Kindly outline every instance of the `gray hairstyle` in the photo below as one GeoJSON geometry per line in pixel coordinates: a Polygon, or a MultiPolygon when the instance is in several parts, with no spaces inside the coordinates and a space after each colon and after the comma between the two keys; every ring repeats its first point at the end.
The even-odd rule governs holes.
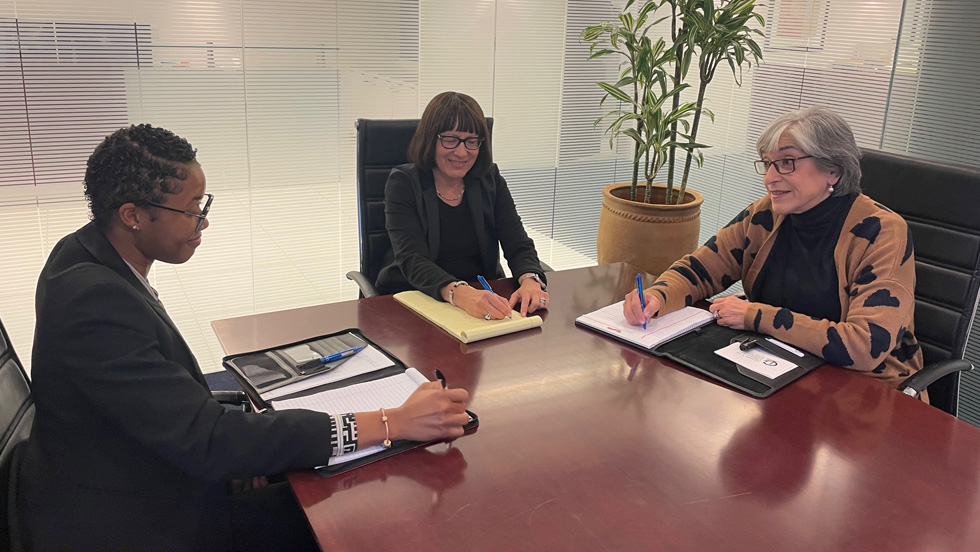
{"type": "Polygon", "coordinates": [[[817,106],[789,112],[775,119],[762,133],[757,142],[757,150],[761,156],[777,149],[779,140],[784,134],[788,134],[798,149],[809,155],[813,155],[820,169],[840,175],[833,195],[842,195],[860,192],[861,169],[860,164],[861,154],[849,125],[842,117],[827,107],[817,106]]]}

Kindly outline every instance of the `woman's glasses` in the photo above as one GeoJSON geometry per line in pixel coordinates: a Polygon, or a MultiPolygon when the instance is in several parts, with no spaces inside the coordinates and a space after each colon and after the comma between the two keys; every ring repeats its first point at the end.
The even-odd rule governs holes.
{"type": "Polygon", "coordinates": [[[484,141],[483,137],[472,137],[464,139],[455,136],[439,134],[437,137],[444,148],[449,149],[456,149],[461,142],[463,143],[465,148],[469,150],[478,150],[484,141]]]}
{"type": "Polygon", "coordinates": [[[197,224],[195,228],[195,232],[199,232],[201,229],[207,216],[214,197],[213,194],[204,194],[199,203],[199,212],[186,211],[151,202],[147,202],[148,205],[167,210],[198,218],[197,224]]]}
{"type": "Polygon", "coordinates": [[[755,161],[754,164],[756,172],[761,175],[766,175],[770,166],[774,166],[777,173],[784,175],[793,173],[795,170],[795,161],[810,158],[816,157],[812,155],[806,155],[795,158],[787,158],[777,159],[772,161],[760,160],[755,161]]]}

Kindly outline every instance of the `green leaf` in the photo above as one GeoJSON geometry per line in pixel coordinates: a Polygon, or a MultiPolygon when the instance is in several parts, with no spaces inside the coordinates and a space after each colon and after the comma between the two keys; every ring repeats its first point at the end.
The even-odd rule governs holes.
{"type": "Polygon", "coordinates": [[[682,64],[682,73],[681,71],[682,78],[686,78],[693,56],[693,49],[690,49],[685,52],[684,58],[682,64]]]}
{"type": "Polygon", "coordinates": [[[637,130],[632,128],[630,128],[623,131],[622,130],[622,134],[628,136],[638,143],[643,143],[643,139],[637,130]]]}
{"type": "Polygon", "coordinates": [[[631,97],[620,89],[614,86],[604,82],[599,82],[598,84],[606,93],[615,98],[623,102],[628,103],[632,103],[633,101],[631,97]]]}
{"type": "MultiPolygon", "coordinates": [[[[657,10],[657,6],[656,2],[651,1],[646,3],[640,10],[637,15],[642,18],[645,18],[649,12],[657,10]]],[[[628,9],[629,5],[628,3],[624,9],[628,9]]]]}
{"type": "Polygon", "coordinates": [[[627,85],[633,84],[636,82],[636,78],[632,76],[623,76],[614,86],[621,88],[627,85]]]}

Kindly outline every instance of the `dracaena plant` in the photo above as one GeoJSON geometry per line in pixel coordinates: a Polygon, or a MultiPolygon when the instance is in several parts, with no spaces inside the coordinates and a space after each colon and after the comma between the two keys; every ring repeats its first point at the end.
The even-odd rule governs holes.
{"type": "Polygon", "coordinates": [[[633,172],[631,199],[635,200],[639,171],[642,164],[647,185],[646,202],[651,200],[652,182],[663,166],[667,164],[666,203],[680,203],[685,194],[692,162],[703,165],[702,149],[707,146],[696,141],[702,113],[714,120],[714,114],[704,107],[706,89],[721,62],[726,61],[732,70],[736,83],[740,86],[742,66],[761,61],[761,49],[751,36],[763,34],[753,23],[764,26],[764,19],[754,12],[755,0],[649,0],[640,7],[635,16],[629,12],[636,0],[629,0],[615,23],[604,23],[586,28],[582,34],[583,41],[590,43],[590,59],[615,54],[623,56],[619,81],[614,84],[603,82],[597,83],[605,92],[602,103],[611,97],[621,102],[620,108],[606,113],[594,123],[612,120],[606,129],[612,147],[617,136],[626,135],[634,141],[633,172]],[[691,86],[684,82],[696,55],[698,72],[698,94],[695,102],[682,103],[681,92],[691,86]],[[648,36],[652,27],[670,18],[670,44],[660,38],[655,41],[648,36]],[[678,193],[674,193],[678,148],[686,156],[678,193]],[[669,10],[669,15],[653,20],[658,10],[669,10]]]}
{"type": "MultiPolygon", "coordinates": [[[[762,51],[752,35],[763,36],[764,17],[754,12],[755,0],[721,0],[716,7],[716,0],[664,0],[661,5],[669,5],[671,12],[671,35],[675,51],[674,78],[682,82],[686,77],[696,52],[699,84],[695,113],[689,135],[689,146],[695,144],[702,113],[706,114],[714,121],[714,114],[704,107],[706,88],[713,79],[721,62],[726,61],[732,71],[736,85],[741,86],[743,65],[751,67],[753,59],[758,64],[762,59],[762,51]],[[753,27],[753,22],[757,23],[759,27],[753,27]]],[[[683,148],[686,152],[684,167],[678,194],[673,198],[676,147],[672,147],[669,155],[666,203],[680,202],[684,195],[688,182],[692,160],[696,158],[699,168],[703,163],[703,155],[700,151],[690,147],[683,148]]]]}
{"type": "Polygon", "coordinates": [[[666,161],[668,152],[675,147],[698,147],[685,133],[675,131],[678,122],[686,129],[689,125],[687,118],[695,114],[694,103],[679,104],[679,94],[690,85],[676,82],[670,75],[670,69],[676,60],[673,47],[660,38],[654,41],[649,35],[651,28],[666,18],[651,20],[660,2],[654,0],[648,1],[640,8],[635,16],[628,11],[635,0],[630,0],[615,23],[603,23],[586,28],[582,33],[582,40],[590,44],[590,59],[613,55],[621,56],[619,79],[616,83],[601,82],[597,84],[606,92],[599,105],[611,98],[619,102],[619,107],[609,111],[595,121],[594,126],[607,122],[606,133],[609,137],[611,149],[620,136],[629,137],[633,143],[632,173],[630,199],[635,201],[641,173],[646,184],[645,202],[651,202],[653,180],[666,161]]]}

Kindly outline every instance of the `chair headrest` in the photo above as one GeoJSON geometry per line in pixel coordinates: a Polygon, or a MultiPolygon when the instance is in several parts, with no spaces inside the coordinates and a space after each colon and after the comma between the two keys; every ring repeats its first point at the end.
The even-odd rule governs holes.
{"type": "Polygon", "coordinates": [[[863,157],[861,161],[862,175],[861,185],[865,194],[904,216],[918,217],[969,230],[980,231],[980,218],[976,213],[980,200],[980,170],[968,166],[939,163],[877,150],[862,149],[863,157]]]}

